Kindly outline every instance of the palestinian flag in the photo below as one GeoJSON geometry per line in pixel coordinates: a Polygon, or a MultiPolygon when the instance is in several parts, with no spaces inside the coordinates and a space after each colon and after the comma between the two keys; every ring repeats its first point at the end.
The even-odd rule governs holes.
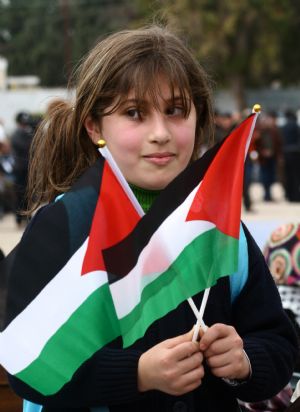
{"type": "Polygon", "coordinates": [[[162,193],[147,214],[138,224],[133,232],[121,242],[104,252],[105,265],[109,276],[110,288],[120,325],[124,346],[129,346],[143,335],[151,324],[175,308],[186,299],[203,290],[214,285],[220,277],[230,275],[237,271],[244,163],[257,115],[252,114],[221,143],[209,151],[174,180],[162,193]]]}
{"type": "Polygon", "coordinates": [[[237,268],[238,238],[239,232],[244,161],[245,153],[254,125],[256,117],[250,116],[227,138],[209,151],[198,161],[192,164],[163,191],[148,213],[142,219],[106,161],[102,158],[83,175],[69,192],[56,202],[42,209],[35,218],[23,239],[17,247],[9,276],[9,290],[6,325],[0,337],[0,362],[7,371],[45,395],[53,394],[72,378],[75,371],[99,349],[122,334],[124,346],[128,346],[141,337],[154,321],[178,306],[183,300],[215,284],[218,278],[235,272],[237,268]]]}
{"type": "Polygon", "coordinates": [[[101,251],[119,241],[131,232],[140,217],[106,161],[101,157],[62,198],[38,212],[22,241],[17,247],[9,276],[9,291],[6,322],[6,327],[0,336],[0,362],[9,373],[15,376],[45,395],[53,394],[69,381],[78,367],[102,347],[120,335],[119,324],[111,297],[101,251]]]}

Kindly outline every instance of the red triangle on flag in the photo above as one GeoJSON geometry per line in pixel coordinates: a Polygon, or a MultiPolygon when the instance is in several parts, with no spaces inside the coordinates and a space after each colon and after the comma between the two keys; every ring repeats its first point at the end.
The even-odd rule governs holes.
{"type": "Polygon", "coordinates": [[[205,220],[214,223],[219,230],[225,234],[237,238],[239,237],[241,209],[245,154],[247,147],[247,143],[251,133],[251,129],[255,116],[254,114],[250,116],[235,129],[230,134],[224,141],[206,173],[196,194],[188,214],[186,220],[205,220]]]}
{"type": "Polygon", "coordinates": [[[102,254],[102,250],[112,246],[119,242],[131,232],[141,218],[125,191],[107,162],[105,160],[102,178],[100,185],[100,190],[89,236],[88,244],[82,267],[82,276],[94,271],[101,270],[105,271],[105,267],[102,254]]]}

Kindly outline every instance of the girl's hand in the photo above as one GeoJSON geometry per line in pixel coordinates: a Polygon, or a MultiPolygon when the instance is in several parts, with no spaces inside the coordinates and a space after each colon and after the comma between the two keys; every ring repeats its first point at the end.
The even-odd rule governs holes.
{"type": "Polygon", "coordinates": [[[203,353],[207,363],[214,375],[218,377],[230,379],[247,379],[250,374],[250,365],[243,348],[243,341],[236,331],[234,327],[223,324],[215,324],[206,330],[201,338],[200,343],[200,349],[203,353]]]}
{"type": "Polygon", "coordinates": [[[141,392],[155,389],[173,395],[181,395],[191,391],[200,385],[204,374],[204,369],[202,364],[203,360],[203,356],[199,348],[199,343],[192,342],[192,332],[170,339],[166,340],[151,348],[140,357],[138,367],[138,387],[141,392]]]}

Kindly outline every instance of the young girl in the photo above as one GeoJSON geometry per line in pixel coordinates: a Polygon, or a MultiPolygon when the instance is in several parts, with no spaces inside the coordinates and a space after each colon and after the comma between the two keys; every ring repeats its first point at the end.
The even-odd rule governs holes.
{"type": "MultiPolygon", "coordinates": [[[[73,183],[98,158],[97,141],[103,137],[115,160],[146,213],[156,197],[191,161],[197,158],[204,135],[212,136],[212,105],[208,77],[184,44],[166,29],[154,26],[146,29],[121,32],[110,36],[96,45],[86,58],[78,72],[75,101],[72,106],[65,103],[54,105],[36,135],[33,146],[29,186],[32,212],[44,203],[53,202],[57,196],[67,191],[73,183]]],[[[191,330],[195,321],[193,313],[186,302],[152,325],[143,337],[127,349],[123,349],[120,338],[98,351],[78,369],[70,382],[54,395],[43,396],[16,378],[10,377],[11,385],[20,396],[43,406],[43,411],[73,411],[108,410],[112,412],[123,411],[231,411],[238,410],[237,398],[244,400],[256,400],[268,398],[278,392],[290,380],[296,351],[296,339],[293,330],[282,309],[279,297],[263,258],[249,233],[245,228],[249,257],[248,278],[244,287],[235,301],[231,302],[229,278],[223,278],[212,290],[205,319],[209,327],[198,343],[192,342],[191,330]]],[[[200,304],[203,294],[193,296],[196,304],[200,304]]]]}

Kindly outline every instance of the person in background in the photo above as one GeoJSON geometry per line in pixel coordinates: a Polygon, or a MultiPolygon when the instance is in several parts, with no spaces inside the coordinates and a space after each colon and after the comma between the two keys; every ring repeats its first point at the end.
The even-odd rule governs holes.
{"type": "Polygon", "coordinates": [[[221,112],[217,110],[216,110],[214,114],[214,121],[215,127],[214,138],[215,142],[220,142],[223,138],[229,134],[234,126],[232,116],[230,112],[221,112]]]}
{"type": "Polygon", "coordinates": [[[5,130],[2,122],[0,118],[0,155],[2,152],[3,148],[5,145],[7,141],[5,130]]]}
{"type": "Polygon", "coordinates": [[[8,212],[13,212],[15,207],[15,200],[13,180],[12,171],[13,173],[13,160],[11,154],[11,150],[10,143],[7,136],[3,123],[0,118],[0,218],[4,216],[8,212]]]}
{"type": "MultiPolygon", "coordinates": [[[[253,166],[256,161],[256,153],[254,143],[252,138],[245,161],[244,175],[243,196],[243,201],[246,212],[254,212],[253,207],[253,202],[251,198],[250,189],[251,185],[253,181],[253,166]]],[[[233,118],[234,124],[238,124],[242,119],[250,115],[251,111],[250,109],[246,109],[240,113],[241,112],[235,112],[233,118]]]]}
{"type": "Polygon", "coordinates": [[[285,113],[286,123],[281,129],[283,147],[284,165],[284,184],[285,194],[288,201],[295,202],[300,202],[300,129],[297,120],[296,114],[291,110],[287,110],[285,113]]]}
{"type": "Polygon", "coordinates": [[[272,184],[276,182],[278,178],[278,170],[282,162],[282,139],[277,127],[274,122],[274,113],[262,114],[258,120],[253,139],[254,140],[255,150],[257,151],[258,157],[260,181],[264,189],[264,201],[272,201],[271,188],[272,184]]]}
{"type": "MultiPolygon", "coordinates": [[[[221,112],[217,110],[214,113],[214,122],[215,126],[214,135],[214,141],[219,142],[225,137],[241,122],[243,117],[247,117],[251,112],[243,114],[239,112],[230,113],[228,112],[221,112]]],[[[252,202],[250,194],[250,188],[252,181],[252,166],[253,162],[250,156],[251,148],[253,144],[251,141],[251,146],[247,155],[245,162],[244,176],[243,197],[243,201],[245,209],[249,212],[253,211],[252,206],[252,202]]]]}
{"type": "Polygon", "coordinates": [[[22,224],[26,223],[27,219],[22,213],[22,210],[26,209],[26,201],[25,196],[28,176],[29,156],[29,152],[34,132],[34,128],[32,124],[32,118],[30,114],[26,112],[19,112],[16,116],[16,122],[17,126],[11,136],[11,145],[13,160],[13,174],[14,180],[16,201],[15,208],[15,218],[17,226],[22,226],[22,224]]]}

